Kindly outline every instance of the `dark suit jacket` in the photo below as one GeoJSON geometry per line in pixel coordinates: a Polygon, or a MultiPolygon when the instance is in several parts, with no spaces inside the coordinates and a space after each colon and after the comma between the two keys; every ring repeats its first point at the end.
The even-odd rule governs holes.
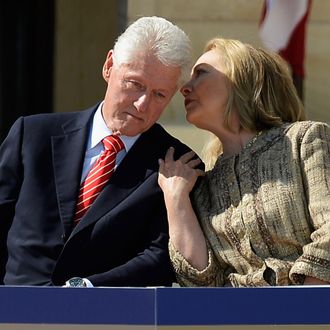
{"type": "Polygon", "coordinates": [[[0,220],[1,242],[0,268],[4,284],[9,285],[60,285],[73,276],[86,277],[96,286],[146,286],[169,285],[175,280],[168,254],[168,228],[163,195],[157,183],[158,171],[158,158],[164,158],[166,150],[171,146],[175,146],[177,157],[190,149],[168,134],[160,125],[156,124],[141,135],[114,173],[110,181],[77,227],[73,229],[72,224],[84,156],[91,120],[97,106],[85,111],[73,113],[42,114],[25,117],[17,120],[0,149],[0,220]]]}

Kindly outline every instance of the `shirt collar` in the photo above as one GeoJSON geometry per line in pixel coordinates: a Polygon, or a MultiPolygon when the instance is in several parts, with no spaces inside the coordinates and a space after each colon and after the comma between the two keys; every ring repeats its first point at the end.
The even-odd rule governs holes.
{"type": "MultiPolygon", "coordinates": [[[[103,102],[101,102],[96,111],[94,115],[93,121],[91,129],[90,136],[87,149],[91,149],[98,145],[105,137],[112,134],[112,132],[107,126],[104,120],[102,113],[103,102]]],[[[127,136],[121,135],[120,137],[124,143],[126,152],[130,151],[129,150],[133,145],[141,134],[139,134],[135,136],[127,136]]]]}

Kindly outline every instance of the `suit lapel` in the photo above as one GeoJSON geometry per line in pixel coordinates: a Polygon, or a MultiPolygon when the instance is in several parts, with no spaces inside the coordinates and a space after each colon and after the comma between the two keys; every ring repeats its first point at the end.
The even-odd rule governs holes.
{"type": "Polygon", "coordinates": [[[95,110],[95,108],[90,109],[90,110],[75,114],[74,117],[63,125],[63,135],[55,136],[52,137],[52,143],[53,161],[55,181],[56,190],[60,214],[64,229],[65,235],[68,236],[72,227],[72,221],[76,203],[77,194],[80,184],[81,173],[89,130],[89,122],[95,110]]]}
{"type": "Polygon", "coordinates": [[[151,128],[149,133],[149,131],[141,135],[112,176],[107,186],[103,190],[94,202],[89,210],[81,221],[76,227],[72,233],[74,235],[80,232],[80,231],[98,220],[131,194],[148,177],[158,169],[158,160],[157,155],[146,151],[152,149],[151,144],[155,141],[150,136],[153,130],[151,128]],[[133,172],[133,176],[129,174],[133,172]]]}

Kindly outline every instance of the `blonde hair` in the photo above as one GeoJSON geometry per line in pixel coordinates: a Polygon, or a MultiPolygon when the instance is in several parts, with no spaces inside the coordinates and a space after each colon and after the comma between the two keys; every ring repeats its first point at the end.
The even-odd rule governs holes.
{"type": "MultiPolygon", "coordinates": [[[[216,38],[209,41],[206,46],[204,51],[214,50],[218,51],[221,60],[224,66],[226,75],[229,82],[229,95],[225,115],[225,125],[230,129],[230,119],[234,106],[237,111],[240,121],[241,127],[252,132],[258,132],[273,127],[277,127],[286,122],[294,122],[306,119],[305,111],[294,86],[289,68],[285,61],[277,54],[261,48],[257,48],[239,41],[231,39],[216,38]]],[[[222,150],[221,142],[214,135],[204,149],[204,160],[208,168],[212,167],[222,150]]]]}

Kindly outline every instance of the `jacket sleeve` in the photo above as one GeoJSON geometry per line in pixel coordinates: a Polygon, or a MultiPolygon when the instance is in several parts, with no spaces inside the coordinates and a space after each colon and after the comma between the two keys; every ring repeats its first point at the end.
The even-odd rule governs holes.
{"type": "MultiPolygon", "coordinates": [[[[171,286],[173,282],[179,280],[176,276],[170,259],[168,247],[169,241],[167,214],[161,190],[156,182],[158,192],[160,195],[159,204],[154,208],[154,212],[152,224],[150,231],[151,235],[150,243],[142,253],[130,260],[125,264],[115,268],[106,273],[89,276],[88,279],[95,285],[102,286],[102,281],[107,279],[107,285],[127,285],[131,286],[152,285],[157,286],[161,285],[166,286],[171,286]]],[[[173,145],[177,153],[177,157],[191,150],[180,143],[177,143],[173,145]]],[[[158,171],[154,179],[158,182],[158,171]]],[[[199,168],[204,169],[204,164],[200,164],[199,168]]]]}
{"type": "Polygon", "coordinates": [[[318,278],[325,281],[330,281],[330,183],[330,128],[327,124],[319,123],[314,123],[307,131],[302,139],[301,148],[301,165],[304,181],[304,188],[307,200],[312,230],[311,239],[310,243],[303,247],[303,254],[295,263],[291,270],[290,275],[294,282],[297,276],[310,276],[318,278]]]}
{"type": "Polygon", "coordinates": [[[206,268],[200,271],[196,269],[178,252],[170,241],[169,244],[169,250],[170,256],[174,269],[176,273],[177,280],[180,285],[186,287],[214,287],[223,286],[224,282],[223,276],[223,272],[217,267],[216,261],[212,252],[208,246],[208,264],[206,268]]]}
{"type": "Polygon", "coordinates": [[[21,148],[22,132],[22,117],[15,122],[6,138],[0,148],[0,282],[2,285],[7,257],[7,251],[6,242],[7,234],[14,216],[15,207],[21,184],[23,170],[21,162],[21,156],[20,152],[21,148]]]}
{"type": "MultiPolygon", "coordinates": [[[[157,192],[152,193],[154,194],[149,206],[143,206],[151,209],[146,214],[148,219],[149,226],[144,228],[144,248],[132,258],[106,272],[96,274],[86,277],[91,281],[94,286],[171,286],[175,279],[173,270],[168,253],[168,232],[167,215],[160,189],[157,188],[157,192]]],[[[149,180],[151,182],[157,182],[157,173],[154,173],[149,180]]],[[[128,239],[123,233],[122,240],[128,239]]],[[[142,236],[142,233],[135,233],[142,236]]]]}

